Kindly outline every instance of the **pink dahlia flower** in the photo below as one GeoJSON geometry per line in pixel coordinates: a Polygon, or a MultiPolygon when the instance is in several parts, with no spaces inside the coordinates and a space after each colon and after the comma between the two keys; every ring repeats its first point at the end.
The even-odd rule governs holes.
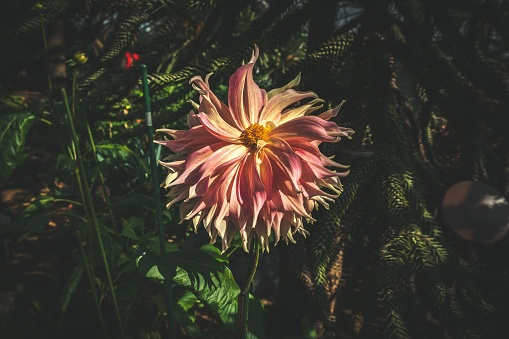
{"type": "Polygon", "coordinates": [[[222,239],[223,251],[227,249],[236,233],[240,231],[245,251],[249,248],[252,238],[257,234],[263,249],[268,249],[270,234],[274,232],[276,242],[281,238],[294,242],[293,236],[297,231],[305,235],[303,220],[314,221],[311,212],[319,203],[328,209],[328,201],[332,201],[343,191],[339,178],[347,175],[349,171],[337,172],[324,167],[348,168],[324,156],[317,146],[322,142],[338,142],[341,136],[351,137],[353,131],[328,120],[336,116],[339,110],[339,106],[317,116],[309,114],[320,108],[323,101],[312,92],[298,92],[291,88],[299,83],[299,77],[283,87],[268,92],[259,88],[253,80],[253,68],[259,54],[257,46],[251,60],[236,71],[229,80],[228,107],[216,97],[208,86],[208,77],[204,80],[198,75],[189,81],[200,94],[200,105],[193,103],[197,113],[191,111],[188,117],[188,130],[159,129],[175,140],[155,141],[169,148],[175,153],[159,163],[169,169],[169,174],[161,186],[169,189],[168,195],[171,199],[167,207],[181,201],[180,212],[181,221],[192,220],[196,231],[201,222],[209,234],[212,244],[219,235],[222,239]],[[299,106],[294,105],[301,101],[307,102],[299,106]]]}

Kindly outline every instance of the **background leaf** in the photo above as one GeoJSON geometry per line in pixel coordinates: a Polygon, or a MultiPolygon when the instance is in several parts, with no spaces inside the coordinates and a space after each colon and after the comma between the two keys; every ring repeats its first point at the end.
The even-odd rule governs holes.
{"type": "Polygon", "coordinates": [[[35,121],[35,116],[27,112],[25,113],[20,113],[0,115],[0,182],[6,181],[23,158],[22,154],[25,144],[26,136],[28,131],[35,121]]]}

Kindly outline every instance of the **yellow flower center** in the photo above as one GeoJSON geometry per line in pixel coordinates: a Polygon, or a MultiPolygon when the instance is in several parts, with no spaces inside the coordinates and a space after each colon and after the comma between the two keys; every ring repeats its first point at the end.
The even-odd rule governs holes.
{"type": "Polygon", "coordinates": [[[243,131],[240,136],[239,140],[247,147],[251,147],[257,145],[258,141],[261,140],[266,141],[268,138],[268,134],[270,131],[270,129],[256,123],[255,123],[243,131]]]}

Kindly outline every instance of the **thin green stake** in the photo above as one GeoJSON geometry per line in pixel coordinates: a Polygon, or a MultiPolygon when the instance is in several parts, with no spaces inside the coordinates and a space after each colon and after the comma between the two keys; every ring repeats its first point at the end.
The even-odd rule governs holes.
{"type": "MultiPolygon", "coordinates": [[[[156,225],[158,229],[159,235],[160,251],[162,255],[166,252],[166,243],[162,221],[162,212],[159,189],[159,183],[157,173],[157,168],[154,143],[153,142],[154,131],[152,123],[152,116],[151,111],[149,91],[147,77],[147,66],[143,64],[141,65],[142,71],[142,79],[143,91],[145,102],[146,121],[148,133],[148,138],[150,157],[151,173],[152,179],[153,193],[155,201],[155,209],[156,225]]],[[[174,316],[172,306],[172,282],[166,279],[164,281],[164,292],[170,330],[170,338],[175,339],[174,316]]]]}

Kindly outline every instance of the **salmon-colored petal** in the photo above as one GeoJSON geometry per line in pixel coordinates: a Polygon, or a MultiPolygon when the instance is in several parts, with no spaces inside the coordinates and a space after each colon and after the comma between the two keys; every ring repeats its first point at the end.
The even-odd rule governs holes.
{"type": "Polygon", "coordinates": [[[315,105],[324,101],[320,99],[313,99],[315,100],[311,100],[308,104],[303,105],[299,107],[287,110],[282,114],[280,119],[278,123],[281,124],[299,117],[307,115],[318,109],[322,107],[322,105],[315,105]]]}
{"type": "MultiPolygon", "coordinates": [[[[233,127],[240,129],[242,128],[235,116],[232,115],[228,107],[221,101],[217,97],[210,88],[208,82],[209,74],[204,81],[200,76],[196,76],[190,79],[190,83],[192,83],[194,88],[200,92],[202,99],[207,98],[211,105],[216,109],[218,113],[224,121],[233,127]]],[[[197,111],[204,111],[204,107],[201,106],[205,103],[201,99],[200,106],[197,111]]]]}
{"type": "Polygon", "coordinates": [[[340,136],[345,135],[342,130],[338,127],[336,123],[327,121],[315,116],[301,116],[278,126],[276,129],[270,132],[270,136],[285,140],[289,143],[294,142],[298,144],[318,140],[318,141],[335,142],[340,140],[340,136]]]}
{"type": "Polygon", "coordinates": [[[302,173],[301,168],[301,162],[299,158],[288,144],[283,140],[276,138],[272,138],[268,144],[265,149],[265,153],[270,160],[273,166],[278,166],[284,176],[288,178],[292,184],[295,191],[298,192],[300,189],[298,183],[302,173]]]}
{"type": "Polygon", "coordinates": [[[226,124],[222,125],[220,120],[210,120],[215,117],[201,112],[198,116],[203,125],[208,131],[212,135],[221,140],[232,143],[240,143],[239,139],[241,132],[234,129],[230,126],[226,124]]]}
{"type": "MultiPolygon", "coordinates": [[[[173,133],[173,135],[178,136],[180,137],[175,140],[157,140],[153,142],[160,144],[169,148],[174,152],[179,153],[190,153],[196,150],[198,150],[204,147],[221,141],[207,130],[203,125],[199,125],[192,128],[184,133],[173,133]]],[[[159,130],[159,131],[168,133],[167,130],[159,130]]]]}
{"type": "Polygon", "coordinates": [[[259,176],[255,157],[253,153],[252,155],[246,157],[244,162],[240,170],[242,174],[239,178],[238,187],[238,192],[242,200],[242,207],[252,211],[253,216],[252,223],[253,227],[257,222],[258,214],[266,201],[267,195],[263,184],[259,176]]]}
{"type": "Polygon", "coordinates": [[[270,100],[266,104],[260,114],[259,123],[262,124],[270,121],[277,124],[279,121],[282,113],[284,109],[291,105],[292,105],[301,100],[309,98],[317,98],[316,94],[312,92],[298,92],[292,89],[288,89],[277,94],[270,100]]]}
{"type": "Polygon", "coordinates": [[[294,79],[284,86],[279,88],[276,88],[268,92],[267,95],[268,100],[272,99],[275,95],[287,89],[293,88],[299,84],[301,79],[301,74],[299,73],[294,79]]]}
{"type": "Polygon", "coordinates": [[[252,75],[254,66],[259,54],[258,48],[256,46],[253,56],[248,64],[240,67],[230,78],[228,94],[228,104],[231,111],[236,120],[240,122],[242,129],[246,129],[251,125],[258,122],[261,109],[265,104],[267,95],[265,91],[262,91],[254,81],[252,75]]]}

